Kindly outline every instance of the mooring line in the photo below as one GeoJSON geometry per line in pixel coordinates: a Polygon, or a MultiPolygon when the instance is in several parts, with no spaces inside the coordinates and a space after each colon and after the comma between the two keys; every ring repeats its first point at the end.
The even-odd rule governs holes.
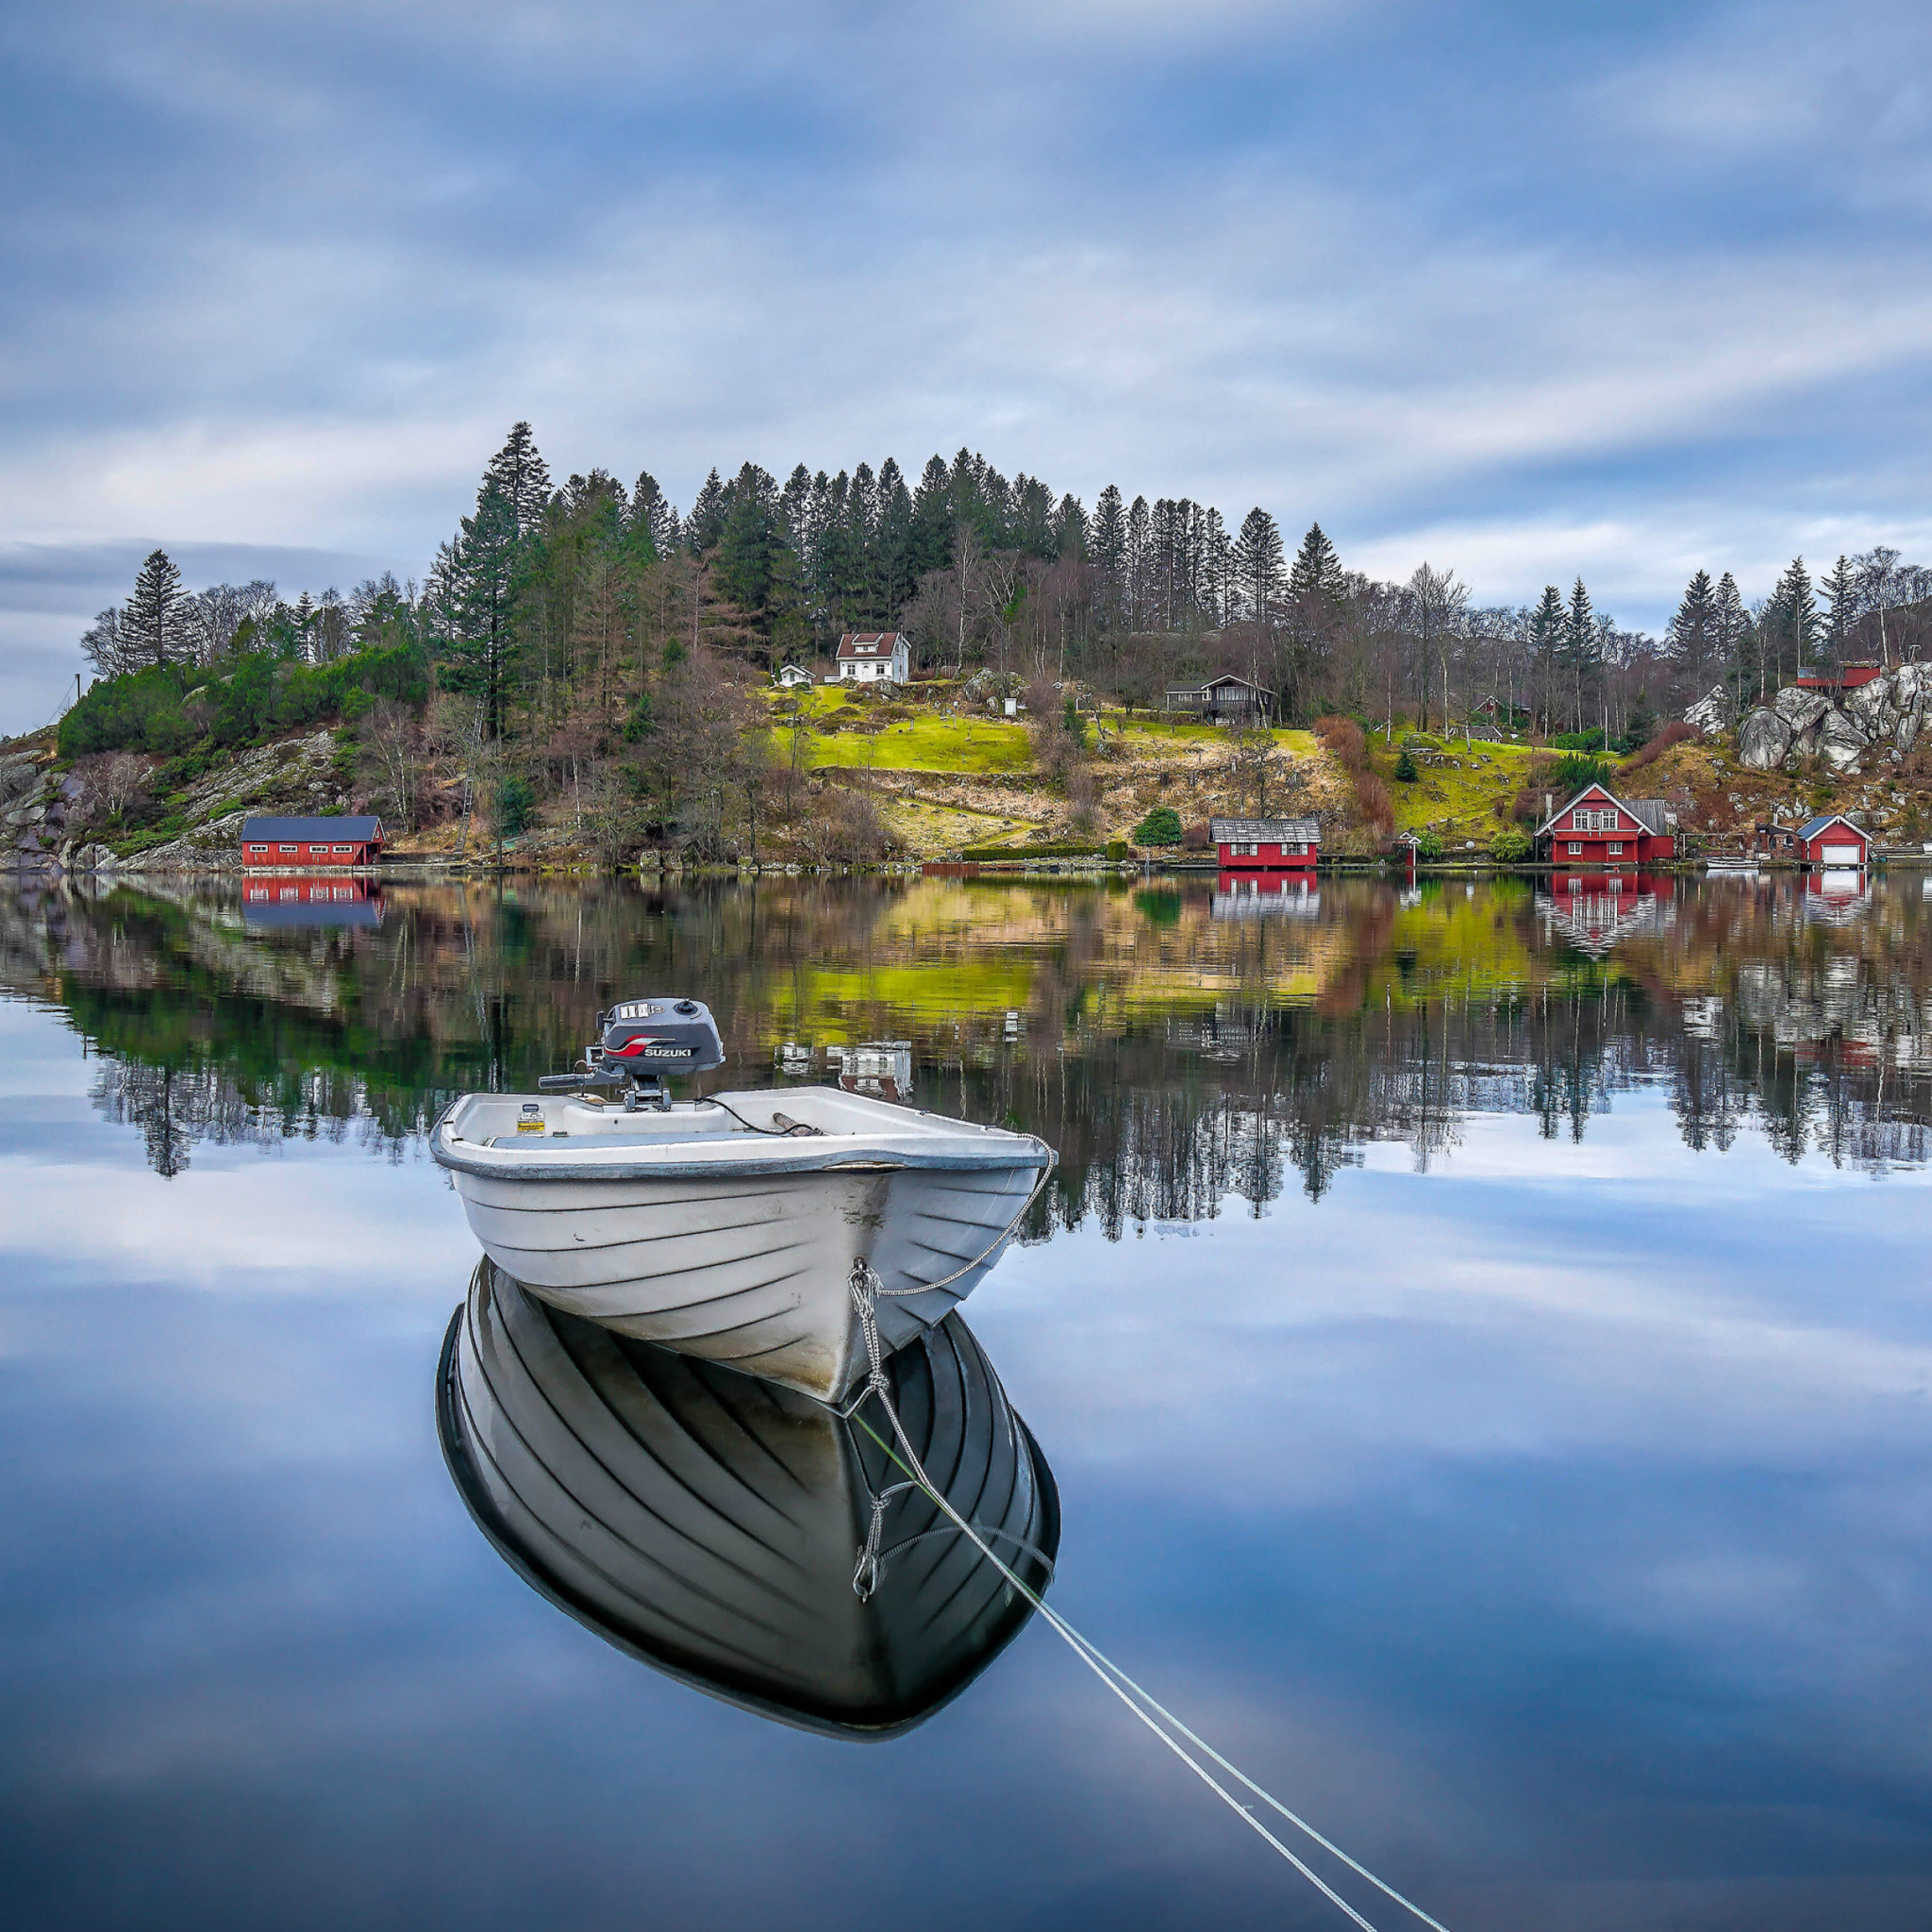
{"type": "Polygon", "coordinates": [[[1441,1924],[1344,1852],[1201,1739],[1049,1606],[1040,1594],[1003,1561],[929,1478],[891,1398],[874,1314],[879,1284],[869,1265],[861,1259],[853,1263],[852,1291],[868,1353],[870,1374],[864,1393],[877,1395],[906,1459],[858,1414],[857,1402],[847,1412],[1050,1625],[1117,1698],[1236,1815],[1364,1932],[1377,1932],[1374,1926],[1208,1772],[1162,1724],[1169,1725],[1293,1825],[1433,1931],[1447,1932],[1441,1924]]]}

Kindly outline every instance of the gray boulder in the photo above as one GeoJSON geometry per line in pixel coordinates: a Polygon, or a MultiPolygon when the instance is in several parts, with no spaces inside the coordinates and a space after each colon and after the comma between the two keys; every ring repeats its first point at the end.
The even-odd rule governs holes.
{"type": "Polygon", "coordinates": [[[95,842],[83,845],[73,854],[71,870],[89,874],[110,872],[118,870],[118,860],[112,851],[104,844],[95,842]]]}
{"type": "Polygon", "coordinates": [[[1805,731],[1817,724],[1829,708],[1828,701],[1819,693],[1791,687],[1781,689],[1773,699],[1773,707],[1794,733],[1805,731]]]}
{"type": "Polygon", "coordinates": [[[37,790],[41,781],[40,768],[31,758],[17,756],[0,760],[0,805],[8,804],[37,790]]]}
{"type": "Polygon", "coordinates": [[[1870,743],[1869,739],[1855,721],[1834,708],[1827,711],[1819,727],[1817,751],[1839,772],[1855,770],[1870,743]]]}
{"type": "Polygon", "coordinates": [[[1737,714],[1729,693],[1721,683],[1714,687],[1708,694],[1686,711],[1684,720],[1707,736],[1730,731],[1737,714]]]}
{"type": "Polygon", "coordinates": [[[1738,728],[1739,756],[1741,763],[1752,770],[1772,771],[1780,766],[1791,744],[1793,734],[1788,723],[1777,711],[1765,706],[1752,709],[1742,720],[1738,728]]]}

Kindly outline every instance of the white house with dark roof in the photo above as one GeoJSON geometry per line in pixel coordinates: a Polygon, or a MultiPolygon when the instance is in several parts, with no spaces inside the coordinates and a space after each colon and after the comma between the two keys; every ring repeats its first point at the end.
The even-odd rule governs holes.
{"type": "Polygon", "coordinates": [[[837,653],[837,675],[840,681],[906,683],[910,681],[909,646],[903,633],[885,632],[877,633],[846,633],[841,638],[837,653]]]}

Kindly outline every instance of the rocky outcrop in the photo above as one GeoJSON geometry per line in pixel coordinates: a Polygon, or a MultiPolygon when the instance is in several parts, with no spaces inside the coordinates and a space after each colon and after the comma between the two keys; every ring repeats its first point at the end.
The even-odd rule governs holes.
{"type": "Polygon", "coordinates": [[[1757,708],[1747,714],[1738,727],[1739,759],[1749,769],[1769,772],[1781,766],[1791,746],[1793,736],[1792,727],[1778,711],[1770,708],[1757,708]]]}
{"type": "Polygon", "coordinates": [[[1707,736],[1728,732],[1736,721],[1736,708],[1730,694],[1724,686],[1719,684],[1704,698],[1686,711],[1684,720],[1707,736]]]}
{"type": "MultiPolygon", "coordinates": [[[[1840,773],[1852,773],[1883,759],[1896,759],[1913,748],[1932,715],[1932,662],[1907,664],[1841,694],[1836,704],[1823,692],[1792,687],[1780,690],[1769,705],[1751,708],[1736,725],[1740,761],[1757,772],[1794,767],[1799,759],[1815,755],[1840,773]]],[[[1708,732],[1722,707],[1715,691],[1686,714],[1687,721],[1708,732]]]]}

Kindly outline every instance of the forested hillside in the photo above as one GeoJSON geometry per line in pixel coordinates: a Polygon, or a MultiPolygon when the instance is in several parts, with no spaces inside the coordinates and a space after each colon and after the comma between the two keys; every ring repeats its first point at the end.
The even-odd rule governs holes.
{"type": "MultiPolygon", "coordinates": [[[[1797,558],[1767,595],[1747,607],[1733,575],[1697,572],[1665,637],[1632,632],[1597,608],[1580,579],[1522,608],[1482,605],[1451,569],[1425,562],[1399,583],[1351,571],[1316,523],[1290,555],[1275,517],[1256,506],[1234,522],[1211,505],[1104,490],[1091,507],[1024,473],[1008,478],[965,449],[909,476],[892,459],[832,475],[798,465],[782,483],[754,463],[710,476],[682,512],[646,472],[628,484],[605,470],[555,482],[524,423],[486,467],[475,501],[418,583],[384,579],[287,600],[268,582],[189,591],[164,552],[150,556],[125,605],[102,613],[80,642],[100,678],[60,723],[59,748],[71,759],[134,755],[182,761],[324,720],[353,731],[357,786],[402,829],[481,810],[509,836],[560,799],[603,857],[662,841],[720,849],[758,816],[805,810],[799,712],[770,708],[769,674],[789,661],[824,673],[841,631],[897,627],[910,637],[919,676],[941,680],[954,708],[1025,691],[1037,723],[1030,762],[1065,792],[1078,791],[1083,708],[1157,705],[1165,685],[1231,669],[1272,690],[1290,725],[1339,714],[1385,732],[1461,730],[1579,749],[1634,749],[1716,683],[1750,701],[1820,657],[1902,659],[1932,652],[1932,575],[1883,548],[1839,560],[1817,581],[1797,558]],[[1066,744],[1050,729],[1064,705],[1066,744]]],[[[137,798],[114,814],[125,828],[151,808],[137,798]]]]}

